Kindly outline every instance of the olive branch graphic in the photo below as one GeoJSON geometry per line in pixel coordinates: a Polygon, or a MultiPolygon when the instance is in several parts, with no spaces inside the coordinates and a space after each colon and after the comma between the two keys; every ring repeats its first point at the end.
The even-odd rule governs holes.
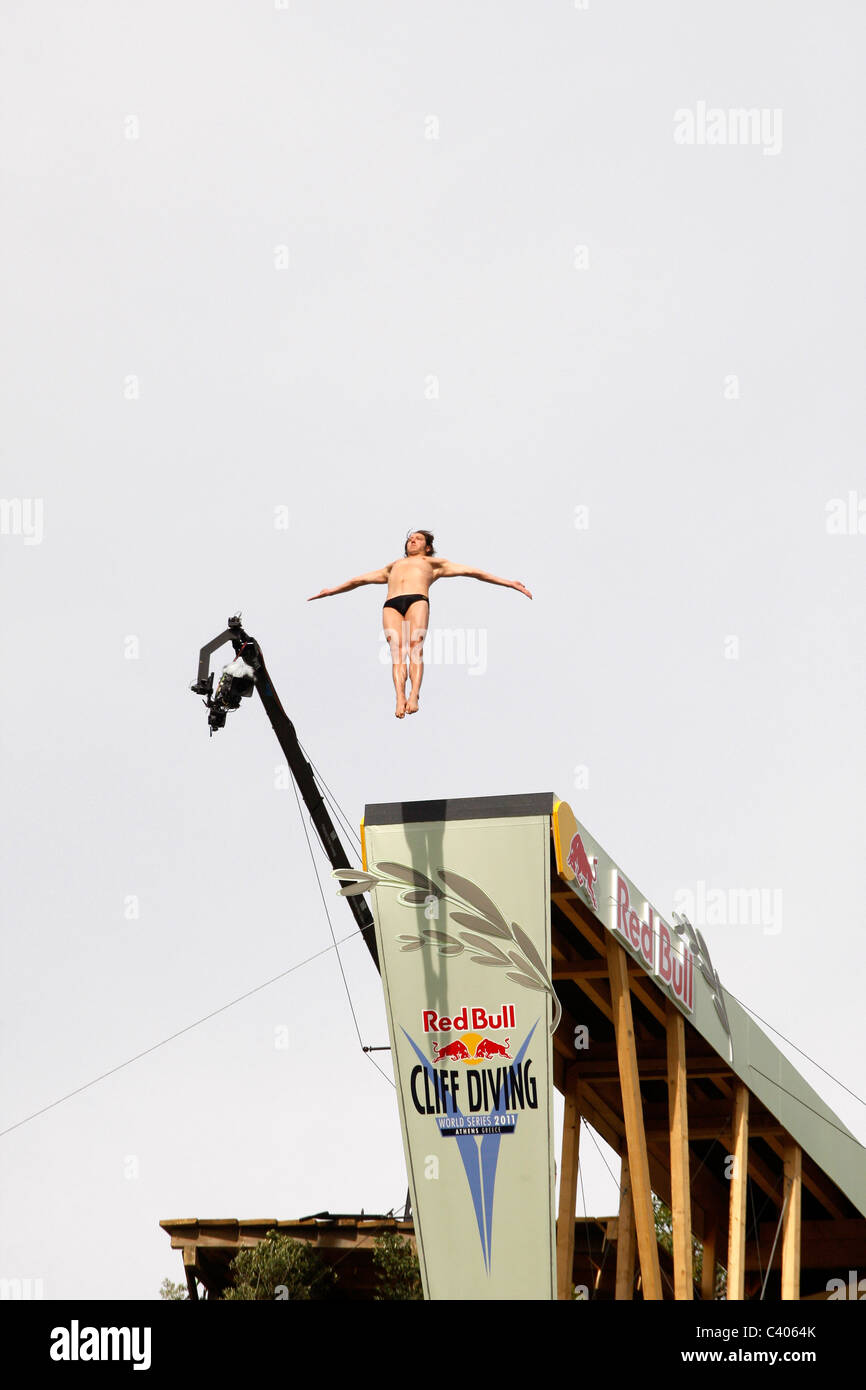
{"type": "Polygon", "coordinates": [[[526,931],[516,922],[509,922],[489,896],[475,883],[451,870],[437,868],[436,873],[444,888],[413,867],[393,862],[382,862],[377,870],[333,869],[331,875],[344,883],[339,893],[344,896],[367,892],[374,886],[400,888],[398,903],[415,908],[435,899],[437,914],[439,904],[451,904],[449,918],[465,929],[454,935],[425,925],[418,935],[400,935],[401,951],[414,951],[428,945],[444,956],[458,956],[468,949],[472,963],[505,971],[505,978],[524,988],[550,994],[553,1010],[550,1032],[555,1032],[562,1015],[562,1008],[542,958],[526,931]]]}

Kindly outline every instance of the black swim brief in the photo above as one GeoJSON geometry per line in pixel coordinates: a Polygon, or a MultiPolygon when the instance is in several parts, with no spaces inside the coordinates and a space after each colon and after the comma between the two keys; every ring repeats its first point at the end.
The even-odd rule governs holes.
{"type": "Polygon", "coordinates": [[[428,619],[429,617],[429,599],[427,595],[415,594],[409,594],[407,595],[397,595],[387,599],[383,605],[383,609],[389,607],[396,609],[403,617],[405,617],[409,607],[412,603],[420,600],[426,602],[428,606],[428,619]]]}

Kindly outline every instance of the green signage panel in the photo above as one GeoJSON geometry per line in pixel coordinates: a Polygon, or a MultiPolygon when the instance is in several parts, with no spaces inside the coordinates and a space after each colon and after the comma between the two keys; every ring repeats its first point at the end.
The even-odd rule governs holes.
{"type": "Polygon", "coordinates": [[[550,964],[550,815],[366,825],[366,891],[371,891],[400,1112],[425,1297],[432,1299],[552,1299],[556,1297],[552,1088],[552,1031],[559,1017],[550,964]]]}

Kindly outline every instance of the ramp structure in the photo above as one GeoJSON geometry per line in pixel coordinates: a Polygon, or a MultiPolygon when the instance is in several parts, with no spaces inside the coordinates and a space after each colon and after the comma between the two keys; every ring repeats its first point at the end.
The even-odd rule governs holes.
{"type": "Polygon", "coordinates": [[[847,1296],[851,1270],[866,1269],[866,1150],[720,982],[703,935],[684,918],[664,918],[553,792],[528,795],[368,805],[362,822],[363,870],[334,870],[346,894],[372,893],[419,1254],[427,1298],[571,1298],[581,1116],[623,1159],[616,1231],[616,1298],[664,1296],[651,1194],[672,1210],[674,1295],[713,1299],[717,1264],[726,1269],[727,1299],[847,1296]],[[558,1216],[554,1222],[553,1085],[565,1095],[558,1216]],[[695,1282],[695,1241],[703,1251],[702,1270],[695,1282]]]}

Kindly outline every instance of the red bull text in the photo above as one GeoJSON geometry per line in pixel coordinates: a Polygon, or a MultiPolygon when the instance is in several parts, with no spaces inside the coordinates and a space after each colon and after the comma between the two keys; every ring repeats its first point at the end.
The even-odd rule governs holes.
{"type": "Polygon", "coordinates": [[[515,1009],[513,1004],[503,1004],[498,1013],[488,1013],[484,1008],[478,1007],[468,1008],[464,1006],[452,1017],[438,1014],[435,1010],[422,1010],[422,1025],[424,1033],[453,1031],[460,1032],[473,1031],[483,1033],[515,1028],[515,1009]]]}
{"type": "Polygon", "coordinates": [[[652,906],[647,903],[648,921],[642,920],[631,906],[628,887],[621,875],[617,874],[615,929],[662,984],[666,985],[676,999],[691,1013],[694,1008],[694,959],[690,950],[653,910],[652,906]]]}

